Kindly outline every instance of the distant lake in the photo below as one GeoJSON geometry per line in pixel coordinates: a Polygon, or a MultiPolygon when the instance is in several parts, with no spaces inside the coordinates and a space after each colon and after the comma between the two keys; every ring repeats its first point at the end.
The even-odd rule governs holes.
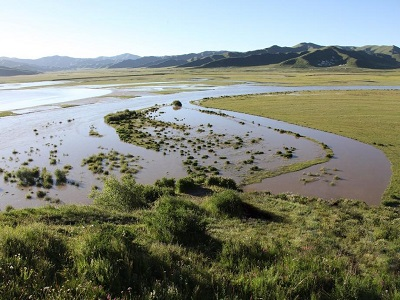
{"type": "Polygon", "coordinates": [[[24,89],[28,87],[38,87],[38,84],[30,83],[23,86],[17,85],[13,90],[11,85],[4,85],[0,86],[0,111],[8,111],[40,106],[61,103],[88,98],[99,97],[111,93],[111,90],[105,89],[94,89],[78,87],[48,87],[29,89],[24,89]]]}

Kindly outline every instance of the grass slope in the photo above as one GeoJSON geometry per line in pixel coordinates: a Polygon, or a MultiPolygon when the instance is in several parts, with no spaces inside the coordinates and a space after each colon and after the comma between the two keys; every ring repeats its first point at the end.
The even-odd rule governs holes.
{"type": "Polygon", "coordinates": [[[121,211],[114,211],[102,201],[136,201],[135,197],[146,200],[133,183],[121,192],[120,185],[105,190],[94,206],[68,206],[8,211],[0,214],[0,292],[4,299],[272,299],[393,299],[399,297],[400,245],[399,213],[397,209],[382,207],[369,207],[360,202],[342,200],[331,202],[291,195],[243,194],[232,191],[216,191],[208,197],[194,198],[186,195],[162,197],[153,203],[142,204],[142,208],[134,209],[135,205],[118,206],[121,211]]]}
{"type": "Polygon", "coordinates": [[[400,200],[400,159],[399,155],[400,149],[400,140],[398,136],[400,125],[400,91],[388,90],[373,90],[371,91],[317,91],[296,93],[296,97],[287,93],[280,93],[269,95],[256,95],[229,97],[222,100],[216,99],[207,100],[202,102],[204,106],[243,112],[263,116],[342,135],[373,145],[383,150],[391,162],[393,173],[390,184],[382,198],[387,201],[400,200]]]}

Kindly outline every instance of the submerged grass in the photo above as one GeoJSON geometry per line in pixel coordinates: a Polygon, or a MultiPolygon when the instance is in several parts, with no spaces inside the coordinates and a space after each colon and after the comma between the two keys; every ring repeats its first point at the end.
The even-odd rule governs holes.
{"type": "Polygon", "coordinates": [[[400,158],[398,154],[400,150],[400,140],[398,136],[400,125],[400,107],[399,103],[400,91],[392,90],[363,90],[361,91],[314,91],[290,93],[280,93],[231,97],[226,97],[222,100],[216,99],[208,99],[202,102],[203,106],[243,112],[267,117],[346,136],[374,146],[382,150],[391,162],[393,174],[390,183],[383,196],[383,200],[395,205],[400,198],[400,158]]]}

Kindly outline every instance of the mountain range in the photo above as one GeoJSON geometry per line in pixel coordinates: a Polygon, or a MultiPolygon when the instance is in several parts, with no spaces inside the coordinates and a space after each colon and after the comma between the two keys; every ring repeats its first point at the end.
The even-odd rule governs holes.
{"type": "Polygon", "coordinates": [[[396,46],[380,46],[372,45],[360,47],[350,46],[323,46],[311,43],[301,43],[292,47],[283,47],[275,45],[268,48],[244,52],[222,51],[209,51],[169,56],[146,56],[142,57],[126,53],[112,57],[84,58],[76,58],[64,56],[53,56],[36,59],[25,59],[0,57],[0,76],[6,76],[28,74],[33,74],[50,71],[102,68],[151,68],[174,67],[210,68],[255,66],[270,65],[298,68],[315,68],[339,66],[376,69],[393,69],[400,68],[400,48],[396,46]]]}

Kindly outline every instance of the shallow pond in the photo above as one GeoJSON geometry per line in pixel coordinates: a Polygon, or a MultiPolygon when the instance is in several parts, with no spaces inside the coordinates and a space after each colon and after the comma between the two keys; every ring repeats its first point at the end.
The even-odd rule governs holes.
{"type": "MultiPolygon", "coordinates": [[[[206,90],[185,92],[169,95],[148,95],[132,99],[117,99],[110,96],[97,99],[95,103],[60,109],[56,104],[61,102],[58,98],[54,98],[51,106],[24,114],[12,117],[0,118],[0,168],[11,171],[19,168],[23,162],[30,160],[28,167],[39,166],[52,171],[70,164],[73,168],[67,177],[80,185],[49,189],[49,196],[60,199],[62,203],[91,203],[87,196],[93,185],[101,186],[99,176],[93,175],[85,166],[81,166],[82,159],[100,152],[107,152],[113,149],[123,154],[130,154],[140,158],[138,162],[143,168],[136,174],[137,182],[152,184],[156,179],[166,176],[179,178],[187,175],[178,149],[172,147],[166,151],[157,152],[121,142],[114,129],[104,123],[104,116],[108,113],[126,109],[142,109],[158,104],[169,104],[178,98],[183,104],[183,110],[173,110],[170,106],[161,108],[160,120],[189,124],[195,129],[208,123],[212,124],[212,128],[205,128],[205,132],[198,132],[196,137],[206,140],[212,129],[215,134],[225,134],[225,139],[241,136],[245,141],[261,138],[261,142],[251,145],[248,141],[243,149],[223,148],[217,150],[215,155],[202,159],[205,149],[199,150],[196,156],[201,164],[217,165],[221,175],[232,177],[239,181],[248,167],[242,164],[243,160],[248,159],[253,150],[265,153],[255,157],[255,163],[262,168],[275,168],[298,161],[304,161],[323,156],[324,152],[318,144],[305,139],[296,139],[293,135],[281,134],[273,129],[278,128],[295,132],[315,139],[329,145],[336,155],[330,162],[309,169],[264,180],[263,182],[245,187],[246,190],[269,190],[275,193],[284,192],[292,192],[326,198],[346,197],[360,199],[372,204],[377,204],[390,179],[390,164],[381,151],[369,146],[350,139],[273,120],[230,112],[226,112],[231,118],[201,113],[197,110],[202,108],[189,104],[189,101],[210,97],[256,93],[318,89],[341,89],[336,87],[308,87],[294,88],[245,85],[224,86],[206,90]],[[296,148],[295,158],[288,160],[274,154],[284,146],[296,148]],[[90,128],[95,128],[103,137],[94,137],[89,135],[90,128]],[[49,160],[56,150],[57,165],[50,165],[49,160]],[[227,157],[232,165],[221,165],[221,157],[227,157]]],[[[16,183],[6,183],[2,180],[0,186],[0,208],[10,205],[17,207],[45,206],[46,201],[35,199],[25,200],[26,193],[30,193],[29,188],[19,188],[16,183]]],[[[135,93],[135,89],[130,87],[125,93],[135,93]]],[[[359,89],[365,87],[343,87],[342,89],[359,89]]],[[[109,90],[95,89],[108,94],[109,90]]],[[[124,88],[119,88],[118,92],[124,92],[124,88]]],[[[5,110],[0,103],[0,110],[5,110]]],[[[143,92],[143,87],[138,88],[143,92]]]]}

